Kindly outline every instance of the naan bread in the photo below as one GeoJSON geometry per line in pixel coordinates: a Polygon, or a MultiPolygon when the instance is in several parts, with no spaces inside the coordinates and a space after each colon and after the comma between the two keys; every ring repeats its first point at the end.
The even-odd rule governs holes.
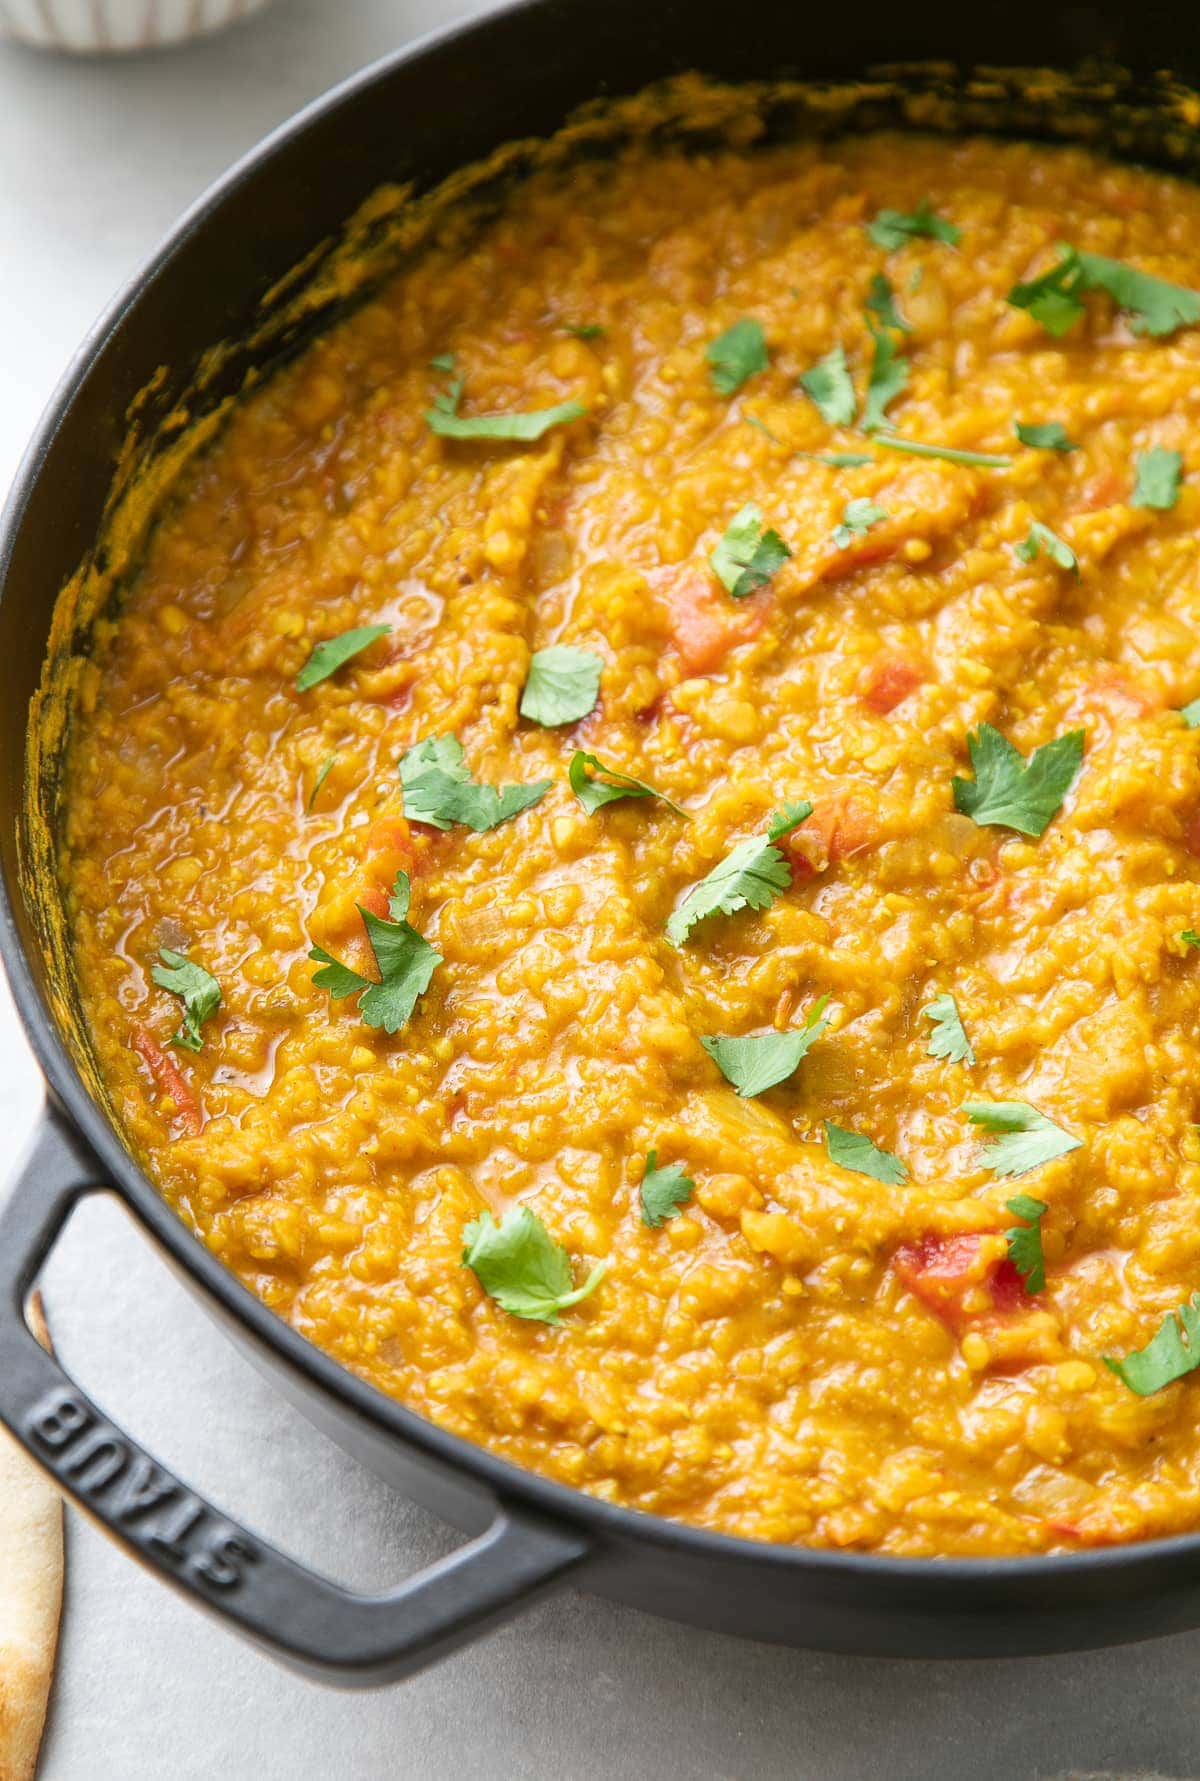
{"type": "MultiPolygon", "coordinates": [[[[53,1487],[4,1432],[0,1431],[0,1781],[33,1781],[54,1666],[63,1586],[63,1517],[61,1500],[53,1487]]],[[[50,1346],[39,1300],[34,1300],[31,1322],[40,1342],[50,1346]]]]}

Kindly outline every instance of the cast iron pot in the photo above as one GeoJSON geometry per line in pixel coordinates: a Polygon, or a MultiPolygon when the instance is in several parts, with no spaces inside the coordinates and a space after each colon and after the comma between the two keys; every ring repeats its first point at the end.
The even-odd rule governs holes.
{"type": "MultiPolygon", "coordinates": [[[[853,20],[831,30],[790,0],[529,0],[378,64],[309,108],[246,159],[198,205],[103,320],[69,372],[20,471],[0,533],[0,944],[18,1006],[48,1083],[48,1108],[0,1217],[0,1418],[68,1495],[165,1580],[295,1667],[347,1685],[401,1678],[460,1645],[546,1590],[571,1583],[684,1621],[779,1642],[848,1653],[936,1656],[1042,1653],[1138,1639],[1200,1626],[1200,1535],[1060,1557],[994,1561],[909,1561],[745,1542],[621,1509],[514,1468],[373,1391],[291,1331],[230,1275],[160,1200],[76,1071],[55,1011],[32,902],[18,887],[28,710],[43,665],[55,595],[96,542],[129,404],[161,365],[171,370],[157,397],[164,414],[211,343],[251,335],[261,297],[384,180],[412,180],[420,191],[511,138],[551,132],[582,101],[693,68],[733,80],[791,71],[812,79],[854,77],[871,64],[939,58],[959,68],[1038,61],[1068,69],[1086,55],[1114,55],[1129,72],[1124,82],[1095,84],[1091,118],[1113,120],[1118,150],[1189,171],[1197,143],[1177,125],[1167,147],[1153,126],[1153,70],[1169,67],[1200,84],[1200,31],[1186,11],[1107,0],[1085,11],[1012,0],[1003,8],[942,8],[933,0],[859,0],[853,20]],[[384,1596],[355,1596],[310,1573],[196,1495],[109,1421],[30,1335],[23,1310],[36,1275],[75,1204],[93,1191],[116,1192],[211,1311],[307,1414],[376,1471],[474,1537],[454,1554],[384,1596]]],[[[1015,81],[1006,112],[965,112],[994,129],[1074,135],[1051,98],[1031,120],[1015,81]]],[[[216,393],[238,387],[250,360],[234,357],[216,393]]]]}

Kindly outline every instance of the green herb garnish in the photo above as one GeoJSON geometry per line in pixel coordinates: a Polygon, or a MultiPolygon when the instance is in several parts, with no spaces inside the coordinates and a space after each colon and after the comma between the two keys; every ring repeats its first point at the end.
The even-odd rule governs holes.
{"type": "Polygon", "coordinates": [[[970,762],[976,777],[973,782],[955,776],[952,787],[956,809],[982,826],[1005,826],[1031,836],[1039,837],[1059,811],[1066,793],[1079,773],[1086,734],[1081,730],[1071,731],[1034,750],[1028,760],[992,725],[983,722],[967,739],[970,762]]]}
{"type": "Polygon", "coordinates": [[[1080,1147],[1081,1141],[1065,1131],[1028,1103],[1016,1101],[1002,1103],[964,1102],[962,1110],[971,1122],[995,1135],[986,1143],[982,1160],[995,1176],[1002,1177],[1023,1175],[1080,1147]]]}
{"type": "Polygon", "coordinates": [[[829,999],[825,994],[810,1009],[803,1028],[781,1033],[770,1033],[745,1037],[701,1036],[700,1043],[741,1097],[753,1097],[792,1076],[811,1045],[828,1028],[828,1021],[822,1018],[829,999]]]}
{"type": "Polygon", "coordinates": [[[886,1184],[896,1186],[903,1185],[909,1176],[907,1166],[899,1157],[880,1149],[866,1136],[840,1127],[826,1119],[824,1125],[828,1153],[831,1160],[845,1169],[868,1176],[886,1184]]]}
{"type": "Polygon", "coordinates": [[[814,452],[800,451],[794,455],[818,462],[834,468],[842,468],[859,467],[876,461],[871,454],[848,452],[814,452]]]}
{"type": "Polygon", "coordinates": [[[847,426],[853,424],[857,411],[857,398],[847,365],[844,347],[839,344],[799,377],[799,385],[813,402],[824,419],[832,426],[847,426]]]}
{"type": "Polygon", "coordinates": [[[365,1024],[394,1034],[410,1017],[442,957],[406,920],[412,891],[407,873],[398,872],[389,902],[390,919],[382,918],[358,904],[380,978],[376,983],[337,960],[319,946],[311,948],[308,957],[324,967],[313,975],[313,984],[326,990],[334,1001],[358,994],[360,1012],[365,1024]]]}
{"type": "Polygon", "coordinates": [[[1069,453],[1079,449],[1078,445],[1071,441],[1062,422],[1052,421],[1044,423],[1015,423],[1015,435],[1021,443],[1031,448],[1065,453],[1069,453]]]}
{"type": "Polygon", "coordinates": [[[909,375],[908,361],[898,353],[890,333],[869,324],[874,344],[874,351],[861,423],[864,430],[871,432],[886,426],[886,408],[907,386],[909,375]]]}
{"type": "Polygon", "coordinates": [[[1200,697],[1181,707],[1179,713],[1188,729],[1200,728],[1200,697]]]}
{"type": "Polygon", "coordinates": [[[432,368],[452,375],[449,385],[434,397],[432,408],[425,412],[424,419],[432,431],[439,436],[457,439],[483,439],[524,442],[535,442],[554,426],[580,419],[588,412],[585,406],[575,401],[561,403],[547,409],[514,413],[463,417],[458,412],[464,386],[462,378],[455,375],[456,363],[453,354],[444,354],[430,361],[432,368]]]}
{"type": "Polygon", "coordinates": [[[462,416],[457,413],[457,396],[451,408],[444,409],[436,406],[426,411],[424,417],[431,430],[439,436],[463,440],[477,439],[526,442],[534,442],[556,425],[565,424],[586,416],[588,409],[577,401],[567,401],[542,410],[472,416],[462,416]]]}
{"type": "Polygon", "coordinates": [[[1006,301],[1028,311],[1053,337],[1062,337],[1085,313],[1084,292],[1105,290],[1122,310],[1133,315],[1133,332],[1161,338],[1200,320],[1200,293],[1159,279],[1117,260],[1083,252],[1060,242],[1058,263],[1038,278],[1012,286],[1006,301]]]}
{"type": "Polygon", "coordinates": [[[154,983],[180,998],[183,1004],[182,1025],[171,1037],[169,1043],[196,1053],[202,1050],[201,1026],[220,1008],[222,996],[218,981],[205,969],[178,952],[160,946],[159,957],[162,962],[151,967],[151,975],[154,983]]]}
{"type": "Polygon", "coordinates": [[[498,1227],[488,1210],[464,1228],[462,1264],[472,1269],[484,1291],[511,1315],[557,1326],[561,1311],[582,1301],[594,1291],[607,1271],[606,1262],[595,1266],[581,1287],[574,1287],[570,1258],[566,1249],[553,1239],[540,1219],[526,1206],[520,1205],[505,1211],[498,1227]]]}
{"type": "Polygon", "coordinates": [[[1026,1194],[1018,1194],[1006,1202],[1006,1209],[1017,1218],[1028,1221],[1005,1231],[1009,1258],[1024,1280],[1025,1290],[1028,1294],[1035,1294],[1043,1290],[1045,1283],[1045,1270],[1040,1221],[1048,1209],[1047,1204],[1026,1194]]]}
{"type": "Polygon", "coordinates": [[[1104,1355],[1104,1364],[1135,1394],[1143,1397],[1151,1395],[1200,1367],[1200,1292],[1191,1295],[1177,1310],[1167,1314],[1153,1339],[1142,1349],[1134,1351],[1122,1359],[1104,1355]]]}
{"type": "Polygon", "coordinates": [[[911,326],[896,309],[893,289],[885,274],[877,273],[871,279],[865,303],[866,310],[876,316],[881,326],[888,327],[904,333],[911,333],[911,326]]]}
{"type": "Polygon", "coordinates": [[[791,556],[791,550],[775,530],[765,530],[762,512],[755,503],[747,503],[734,517],[710,557],[711,567],[733,598],[743,598],[763,588],[791,556]]]}
{"type": "Polygon", "coordinates": [[[1179,939],[1193,948],[1200,949],[1200,934],[1197,934],[1194,930],[1186,929],[1179,934],[1179,939]]]}
{"type": "Polygon", "coordinates": [[[336,761],[337,748],[329,752],[322,762],[316,774],[306,805],[306,813],[311,813],[316,799],[331,771],[336,761]]]}
{"type": "Polygon", "coordinates": [[[1025,540],[1015,546],[1015,553],[1022,561],[1031,562],[1036,561],[1042,549],[1058,567],[1078,575],[1078,561],[1072,548],[1047,526],[1036,520],[1031,523],[1030,530],[1025,540]]]}
{"type": "Polygon", "coordinates": [[[805,821],[812,812],[812,803],[802,801],[786,806],[772,817],[765,838],[754,836],[738,844],[707,876],[692,886],[665,926],[671,945],[681,946],[697,922],[717,913],[730,914],[745,908],[765,909],[791,884],[791,869],[781,851],[773,844],[805,821]]]}
{"type": "Polygon", "coordinates": [[[343,665],[392,629],[389,623],[355,628],[318,643],[313,649],[307,662],[297,675],[295,684],[298,691],[305,692],[332,675],[343,665]]]}
{"type": "Polygon", "coordinates": [[[1169,510],[1175,506],[1181,487],[1183,468],[1183,458],[1180,452],[1156,446],[1138,456],[1136,463],[1136,481],[1129,505],[1135,508],[1169,510]]]}
{"type": "Polygon", "coordinates": [[[761,433],[777,446],[782,447],[784,443],[759,417],[749,414],[744,414],[741,418],[745,423],[761,433]]]}
{"type": "Polygon", "coordinates": [[[604,337],[607,331],[601,324],[577,324],[567,323],[562,325],[564,332],[582,341],[589,341],[604,337]]]}
{"type": "Polygon", "coordinates": [[[878,506],[866,497],[859,497],[847,502],[844,508],[842,520],[830,536],[833,544],[839,551],[848,548],[855,538],[863,535],[875,525],[889,517],[887,511],[878,506]]]}
{"type": "Polygon", "coordinates": [[[660,1168],[657,1163],[657,1152],[653,1149],[647,1153],[645,1169],[640,1188],[641,1217],[644,1225],[652,1229],[659,1228],[667,1219],[677,1216],[683,1204],[691,1197],[695,1187],[695,1181],[686,1175],[681,1164],[674,1163],[660,1168]]]}
{"type": "Polygon", "coordinates": [[[768,368],[769,354],[762,325],[752,317],[739,320],[706,347],[705,355],[709,363],[712,384],[717,393],[726,396],[732,395],[752,376],[768,368]]]}
{"type": "Polygon", "coordinates": [[[973,1067],[977,1061],[974,1050],[966,1034],[955,999],[951,994],[943,992],[937,995],[932,1002],[920,1012],[933,1023],[926,1049],[928,1055],[942,1060],[967,1063],[973,1067]]]}
{"type": "Polygon", "coordinates": [[[914,237],[927,237],[955,246],[961,238],[961,231],[949,221],[937,215],[926,197],[911,214],[888,209],[882,209],[866,227],[870,240],[886,251],[896,251],[914,237]]]}
{"type": "Polygon", "coordinates": [[[594,754],[576,751],[572,756],[568,769],[568,778],[571,788],[584,809],[590,814],[608,803],[629,798],[654,798],[685,819],[689,818],[688,812],[664,794],[648,784],[604,765],[594,754]]]}
{"type": "Polygon", "coordinates": [[[889,432],[881,431],[876,433],[876,443],[883,448],[924,458],[943,460],[951,463],[965,466],[994,469],[1004,469],[1010,467],[1012,460],[1006,456],[915,441],[889,432]]]}
{"type": "Polygon", "coordinates": [[[551,779],[500,788],[474,782],[463,762],[463,748],[453,734],[421,740],[408,749],[398,762],[407,819],[445,830],[457,822],[477,832],[485,832],[536,804],[552,785],[551,779]]]}
{"type": "Polygon", "coordinates": [[[547,728],[577,721],[590,713],[597,702],[604,661],[598,653],[570,646],[557,645],[533,652],[519,707],[520,715],[547,728]]]}

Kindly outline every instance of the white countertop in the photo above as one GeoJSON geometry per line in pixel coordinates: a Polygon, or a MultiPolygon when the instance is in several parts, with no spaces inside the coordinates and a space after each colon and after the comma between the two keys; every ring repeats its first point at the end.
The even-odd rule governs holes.
{"type": "MultiPolygon", "coordinates": [[[[43,1769],[47,1781],[316,1781],[349,1775],[359,1780],[618,1781],[646,1772],[668,1781],[1015,1781],[1073,1773],[1200,1775],[1199,1634],[1084,1657],[954,1665],[841,1659],[769,1648],[693,1631],[574,1594],[559,1596],[404,1687],[345,1696],[294,1679],[185,1605],[71,1515],[65,1638],[43,1769]]],[[[232,34],[169,55],[79,63],[0,47],[0,490],[7,483],[42,404],[86,327],[185,205],[243,149],[333,80],[443,19],[474,9],[470,0],[279,0],[262,18],[232,34]]],[[[86,1387],[173,1469],[299,1557],[358,1587],[385,1586],[455,1543],[440,1525],[398,1499],[282,1404],[207,1320],[112,1204],[96,1201],[75,1219],[49,1268],[45,1293],[61,1354],[86,1387]]],[[[15,1159],[39,1100],[38,1077],[0,987],[0,1121],[15,1159]]]]}

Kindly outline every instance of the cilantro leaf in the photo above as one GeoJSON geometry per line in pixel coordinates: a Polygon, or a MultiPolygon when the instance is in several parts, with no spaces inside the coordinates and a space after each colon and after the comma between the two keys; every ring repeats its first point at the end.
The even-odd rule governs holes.
{"type": "Polygon", "coordinates": [[[1006,1202],[1006,1209],[1016,1217],[1029,1222],[1008,1229],[1005,1233],[1009,1258],[1023,1278],[1026,1292],[1031,1295],[1042,1291],[1045,1285],[1045,1271],[1041,1229],[1041,1220],[1048,1208],[1044,1202],[1025,1194],[1018,1194],[1006,1202]]]}
{"type": "Polygon", "coordinates": [[[322,948],[314,946],[308,954],[309,958],[320,963],[324,967],[313,975],[313,985],[327,990],[332,1000],[340,1000],[371,987],[370,981],[352,968],[338,961],[322,948]]]}
{"type": "Polygon", "coordinates": [[[853,423],[857,410],[857,398],[847,365],[844,347],[839,344],[799,377],[799,385],[815,404],[824,419],[832,426],[847,426],[853,423]]]}
{"type": "Polygon", "coordinates": [[[1059,811],[1066,793],[1076,778],[1082,762],[1085,737],[1083,730],[1070,731],[1033,751],[1027,762],[1013,744],[989,723],[982,723],[967,739],[971,765],[976,777],[973,782],[954,776],[952,787],[956,810],[971,817],[979,826],[1006,826],[1027,835],[1039,837],[1059,811]]]}
{"type": "Polygon", "coordinates": [[[319,767],[312,786],[306,806],[306,813],[311,813],[316,799],[331,771],[336,761],[337,749],[333,748],[326,756],[319,767]]]}
{"type": "Polygon", "coordinates": [[[431,431],[440,436],[456,439],[481,439],[526,442],[534,442],[556,425],[565,424],[584,417],[589,410],[577,401],[567,401],[542,410],[472,416],[458,415],[456,395],[453,407],[448,409],[437,405],[425,412],[424,418],[431,431]]]}
{"type": "Polygon", "coordinates": [[[411,893],[409,877],[402,871],[397,874],[389,906],[390,919],[381,918],[361,905],[357,905],[380,976],[376,983],[337,960],[319,946],[311,948],[308,957],[324,967],[313,975],[313,982],[337,1000],[359,993],[359,1009],[365,1024],[395,1034],[409,1019],[443,957],[406,921],[411,893]]]}
{"type": "Polygon", "coordinates": [[[1168,510],[1174,507],[1178,498],[1182,481],[1183,459],[1180,452],[1156,446],[1138,456],[1136,464],[1136,480],[1130,503],[1133,508],[1168,510]]]}
{"type": "Polygon", "coordinates": [[[1194,948],[1200,949],[1200,935],[1191,929],[1185,929],[1179,933],[1179,939],[1188,945],[1194,948]]]}
{"type": "Polygon", "coordinates": [[[1160,338],[1200,321],[1200,294],[1149,275],[1121,261],[1077,250],[1060,242],[1058,263],[1037,279],[1013,286],[1006,300],[1015,307],[1027,309],[1055,338],[1065,334],[1086,311],[1081,296],[1088,291],[1107,291],[1119,308],[1133,316],[1133,332],[1160,338]]]}
{"type": "Polygon", "coordinates": [[[964,1062],[972,1066],[976,1064],[976,1054],[966,1034],[955,999],[951,994],[943,992],[937,995],[932,1002],[921,1011],[933,1024],[926,1048],[928,1056],[954,1062],[964,1062]]]}
{"type": "Polygon", "coordinates": [[[1007,456],[939,445],[912,440],[889,432],[878,432],[875,443],[886,449],[915,456],[941,460],[965,466],[994,469],[1002,469],[1010,467],[1012,459],[1007,456]]]}
{"type": "Polygon", "coordinates": [[[743,908],[765,909],[791,884],[791,868],[774,842],[783,837],[812,814],[812,804],[802,801],[790,806],[773,818],[766,841],[756,835],[738,844],[709,874],[692,886],[665,926],[670,944],[680,947],[698,921],[718,913],[731,914],[743,908]]]}
{"type": "Polygon", "coordinates": [[[1200,1293],[1193,1293],[1177,1310],[1167,1314],[1153,1339],[1144,1347],[1120,1359],[1108,1356],[1103,1357],[1106,1366],[1135,1394],[1143,1397],[1151,1395],[1200,1367],[1200,1293]]]}
{"type": "Polygon", "coordinates": [[[833,544],[839,551],[848,548],[856,536],[864,535],[871,527],[889,517],[887,511],[876,505],[868,497],[859,497],[847,502],[844,508],[842,520],[830,536],[833,544]]]}
{"type": "Polygon", "coordinates": [[[343,665],[379,638],[389,633],[392,626],[384,624],[354,628],[317,644],[312,651],[307,662],[297,675],[295,683],[297,691],[305,692],[332,675],[343,665]]]}
{"type": "Polygon", "coordinates": [[[705,348],[705,356],[709,363],[711,382],[717,393],[726,396],[732,395],[752,376],[768,368],[769,354],[762,325],[754,318],[741,318],[705,348]]]}
{"type": "Polygon", "coordinates": [[[911,214],[888,209],[882,209],[866,227],[870,240],[886,251],[895,251],[915,236],[930,238],[955,246],[961,238],[961,231],[949,221],[937,215],[926,197],[911,214]]]}
{"type": "Polygon", "coordinates": [[[1079,251],[1077,258],[1085,290],[1105,290],[1121,309],[1134,316],[1133,332],[1154,337],[1165,337],[1180,328],[1200,321],[1200,294],[1145,273],[1121,261],[1079,251]]]}
{"type": "Polygon", "coordinates": [[[643,1224],[649,1228],[659,1228],[667,1219],[677,1216],[681,1207],[691,1197],[695,1187],[695,1181],[686,1175],[680,1163],[658,1167],[656,1150],[652,1149],[647,1153],[645,1169],[640,1188],[641,1215],[643,1224]]]}
{"type": "Polygon", "coordinates": [[[547,728],[577,721],[591,712],[597,701],[604,661],[596,652],[563,645],[555,645],[533,653],[519,707],[520,715],[547,728]]]}
{"type": "Polygon", "coordinates": [[[484,1291],[509,1314],[557,1326],[560,1311],[580,1302],[594,1291],[607,1271],[607,1263],[597,1263],[581,1287],[574,1287],[569,1252],[552,1238],[541,1220],[524,1204],[505,1211],[498,1227],[489,1211],[484,1212],[464,1229],[462,1264],[472,1269],[484,1291]]]}
{"type": "Polygon", "coordinates": [[[760,432],[777,446],[782,446],[783,442],[758,416],[744,413],[741,417],[745,424],[760,432]]]}
{"type": "Polygon", "coordinates": [[[648,784],[604,765],[594,754],[576,751],[572,756],[568,769],[568,778],[571,788],[584,809],[591,814],[605,804],[622,799],[648,797],[657,799],[686,820],[690,814],[667,796],[648,784]]]}
{"type": "Polygon", "coordinates": [[[1192,729],[1200,728],[1200,697],[1181,708],[1179,714],[1183,719],[1187,728],[1192,729]]]}
{"type": "Polygon", "coordinates": [[[876,273],[871,279],[865,303],[865,309],[876,316],[881,326],[888,327],[904,333],[911,333],[911,326],[896,309],[893,289],[889,280],[883,273],[876,273]]]}
{"type": "Polygon", "coordinates": [[[437,371],[446,373],[452,376],[456,373],[456,358],[454,354],[448,352],[437,355],[428,361],[430,368],[437,371]]]}
{"type": "Polygon", "coordinates": [[[219,982],[206,970],[180,953],[160,946],[159,957],[162,963],[152,966],[151,975],[154,983],[182,999],[183,1013],[181,1026],[168,1043],[199,1053],[202,1048],[201,1026],[220,1008],[222,997],[219,982]]]}
{"type": "Polygon", "coordinates": [[[825,994],[814,1004],[802,1029],[742,1037],[722,1036],[701,1036],[700,1043],[741,1097],[755,1096],[791,1077],[813,1043],[828,1027],[828,1021],[822,1018],[829,999],[825,994]]]}
{"type": "Polygon", "coordinates": [[[874,351],[861,423],[864,430],[870,432],[886,426],[886,408],[907,386],[909,375],[908,361],[898,353],[890,333],[869,324],[871,334],[874,341],[874,351]]]}
{"type": "Polygon", "coordinates": [[[987,1142],[983,1155],[984,1164],[998,1177],[1023,1175],[1080,1147],[1081,1140],[1072,1136],[1028,1103],[1016,1101],[1000,1103],[965,1102],[962,1109],[972,1123],[996,1135],[987,1142]]]}
{"type": "Polygon", "coordinates": [[[1065,453],[1069,453],[1079,449],[1078,445],[1070,440],[1062,423],[1055,421],[1043,423],[1024,423],[1017,421],[1014,428],[1016,436],[1021,443],[1031,448],[1065,453]]]}
{"type": "Polygon", "coordinates": [[[765,530],[761,510],[753,503],[748,503],[735,515],[710,557],[711,567],[733,598],[744,598],[765,586],[793,553],[775,530],[765,530]]]}
{"type": "Polygon", "coordinates": [[[806,800],[797,800],[784,804],[778,811],[774,812],[768,824],[767,839],[771,842],[779,840],[806,821],[812,813],[812,805],[806,800]]]}
{"type": "Polygon", "coordinates": [[[477,832],[485,832],[537,803],[554,782],[546,780],[500,788],[474,782],[463,762],[463,748],[453,734],[420,740],[402,755],[399,764],[406,818],[444,830],[459,822],[477,832]]]}
{"type": "Polygon", "coordinates": [[[840,1127],[826,1118],[824,1122],[827,1148],[830,1159],[841,1167],[870,1177],[889,1185],[902,1186],[908,1179],[908,1167],[899,1157],[880,1149],[866,1136],[840,1127]]]}
{"type": "Polygon", "coordinates": [[[582,341],[589,341],[604,337],[607,331],[601,324],[577,324],[567,323],[562,325],[564,332],[582,341]]]}
{"type": "Polygon", "coordinates": [[[1007,293],[1006,301],[1011,306],[1024,309],[1054,338],[1061,338],[1086,312],[1079,292],[1084,288],[1078,264],[1078,257],[1072,249],[1059,248],[1063,256],[1056,265],[1033,280],[1018,282],[1007,293]]]}
{"type": "Polygon", "coordinates": [[[871,454],[848,452],[807,452],[801,451],[794,455],[821,463],[834,468],[860,467],[875,461],[871,454]]]}
{"type": "Polygon", "coordinates": [[[1053,562],[1062,569],[1078,574],[1078,561],[1071,547],[1048,527],[1036,520],[1031,523],[1030,530],[1025,540],[1015,546],[1015,553],[1022,561],[1031,562],[1036,561],[1042,548],[1053,562]]]}

